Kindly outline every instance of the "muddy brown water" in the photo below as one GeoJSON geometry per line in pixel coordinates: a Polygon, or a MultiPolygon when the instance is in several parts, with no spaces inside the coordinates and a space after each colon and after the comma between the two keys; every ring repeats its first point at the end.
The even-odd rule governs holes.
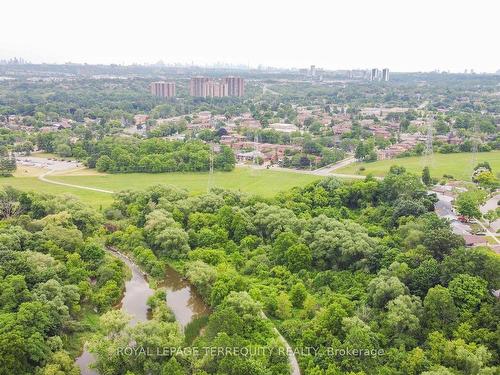
{"type": "MultiPolygon", "coordinates": [[[[165,288],[167,292],[167,296],[166,303],[173,313],[182,330],[190,322],[196,318],[209,314],[209,309],[201,297],[195,290],[188,281],[183,278],[175,269],[167,265],[165,271],[165,277],[159,286],[165,288]]],[[[129,325],[132,326],[140,322],[146,321],[150,318],[147,300],[154,292],[149,286],[146,276],[133,261],[124,255],[109,248],[110,253],[119,258],[126,264],[131,271],[132,275],[131,279],[126,281],[124,294],[119,307],[126,313],[132,316],[129,325]]],[[[77,358],[75,362],[79,367],[82,375],[99,375],[97,371],[89,367],[95,360],[94,356],[84,347],[83,353],[77,358]]]]}
{"type": "MultiPolygon", "coordinates": [[[[210,310],[201,297],[190,283],[184,278],[171,266],[167,265],[165,269],[165,275],[164,279],[158,286],[165,288],[167,293],[166,301],[167,305],[173,313],[181,329],[184,329],[192,320],[209,314],[210,310]]],[[[124,255],[116,251],[110,250],[108,251],[125,262],[131,271],[132,275],[131,279],[125,283],[125,289],[123,297],[119,306],[123,311],[132,316],[129,324],[132,326],[140,322],[146,321],[150,318],[147,300],[154,292],[149,286],[146,275],[142,272],[136,264],[124,255]]],[[[84,347],[83,353],[77,358],[75,363],[79,366],[82,375],[100,375],[97,371],[89,367],[95,360],[94,356],[84,347]]],[[[274,328],[278,336],[285,346],[289,354],[289,360],[291,368],[290,375],[300,375],[300,369],[296,358],[290,346],[279,332],[274,328]]],[[[263,317],[267,318],[263,313],[263,317]]]]}
{"type": "Polygon", "coordinates": [[[184,329],[188,323],[197,318],[209,314],[210,310],[201,297],[191,284],[184,278],[173,268],[167,264],[166,268],[164,281],[159,285],[167,290],[167,296],[166,301],[167,305],[173,313],[181,328],[184,329]]]}

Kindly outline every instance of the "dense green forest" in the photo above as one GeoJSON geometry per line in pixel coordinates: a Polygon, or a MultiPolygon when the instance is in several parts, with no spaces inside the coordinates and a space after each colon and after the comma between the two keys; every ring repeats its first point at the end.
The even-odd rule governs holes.
{"type": "Polygon", "coordinates": [[[121,262],[106,254],[97,234],[103,222],[102,216],[69,196],[52,197],[20,192],[6,187],[0,194],[0,363],[0,375],[23,374],[78,374],[79,370],[74,364],[74,355],[79,349],[74,339],[80,333],[90,329],[84,318],[97,312],[104,312],[119,301],[126,270],[121,262]],[[73,352],[71,357],[68,350],[73,352]]]}
{"type": "Polygon", "coordinates": [[[123,173],[130,172],[147,172],[152,173],[180,171],[184,172],[201,171],[208,171],[210,167],[210,161],[213,156],[213,167],[217,170],[230,171],[234,169],[235,159],[234,153],[226,146],[220,146],[220,152],[214,153],[210,148],[211,146],[200,141],[174,142],[156,138],[147,140],[143,140],[135,138],[127,139],[110,137],[95,143],[92,153],[88,160],[88,166],[103,172],[119,172],[123,173]]]}
{"type": "MultiPolygon", "coordinates": [[[[30,80],[25,77],[38,73],[39,68],[45,69],[49,66],[20,66],[11,66],[5,72],[0,65],[0,73],[15,76],[15,80],[0,81],[0,116],[16,115],[25,116],[26,124],[40,127],[47,121],[55,121],[61,118],[69,118],[81,123],[86,118],[107,121],[117,119],[132,123],[133,114],[148,113],[153,118],[164,118],[189,114],[201,111],[208,111],[218,114],[236,115],[248,111],[264,123],[275,115],[293,121],[293,111],[273,114],[269,112],[280,106],[315,105],[348,106],[352,114],[364,106],[398,106],[416,108],[425,100],[428,110],[452,109],[451,115],[480,117],[482,111],[487,115],[500,112],[500,99],[494,93],[500,81],[499,75],[421,74],[393,74],[390,84],[374,84],[364,81],[351,81],[347,86],[334,75],[329,80],[322,83],[301,81],[301,76],[292,73],[283,81],[283,75],[278,72],[271,75],[254,72],[238,71],[233,74],[257,80],[247,80],[246,98],[216,98],[206,99],[189,97],[188,92],[189,78],[196,74],[187,70],[180,74],[172,71],[143,67],[139,76],[131,67],[115,67],[114,74],[108,71],[101,76],[92,77],[92,70],[107,70],[97,66],[79,67],[52,66],[53,80],[30,80]],[[166,101],[150,95],[147,85],[159,75],[165,74],[176,82],[178,99],[166,101]],[[261,94],[263,85],[280,95],[261,94]]],[[[216,76],[228,75],[223,71],[214,70],[201,73],[216,76]]]]}
{"type": "MultiPolygon", "coordinates": [[[[143,139],[135,137],[126,137],[106,136],[101,139],[84,138],[74,143],[70,146],[66,145],[68,153],[62,156],[73,156],[85,162],[89,168],[96,168],[101,172],[119,173],[142,172],[146,173],[209,171],[211,158],[213,158],[213,165],[215,170],[229,171],[233,170],[236,162],[234,154],[227,146],[222,145],[216,150],[210,150],[212,146],[199,140],[177,141],[172,141],[159,138],[143,139]]],[[[43,133],[38,135],[36,141],[39,148],[48,152],[58,151],[57,145],[61,136],[54,133],[43,133]]]]}
{"type": "MultiPolygon", "coordinates": [[[[435,195],[427,192],[435,177],[428,169],[420,177],[407,172],[404,167],[393,166],[383,181],[370,177],[352,182],[328,178],[266,198],[217,188],[198,196],[174,186],[159,185],[139,191],[116,192],[112,206],[96,212],[69,195],[53,196],[4,188],[0,193],[0,375],[77,375],[81,370],[74,364],[86,341],[95,358],[95,368],[103,375],[177,375],[186,374],[273,375],[290,374],[289,359],[276,329],[294,349],[303,375],[492,375],[500,372],[500,300],[492,292],[500,290],[500,258],[487,247],[466,247],[463,238],[453,233],[449,222],[434,213],[435,195]],[[210,313],[190,322],[183,331],[165,302],[169,297],[163,284],[167,264],[175,268],[198,292],[210,313]],[[147,276],[154,295],[148,300],[149,320],[132,325],[119,306],[131,270],[105,248],[116,249],[131,258],[147,276]],[[240,355],[206,351],[202,348],[237,348],[258,354],[240,355]],[[192,349],[165,354],[164,348],[192,349]],[[124,347],[146,350],[124,354],[124,347]]],[[[327,73],[323,82],[308,80],[293,72],[262,73],[254,71],[241,74],[249,81],[246,98],[191,98],[187,93],[189,76],[202,72],[155,67],[49,66],[0,67],[0,73],[16,78],[0,81],[0,121],[8,127],[0,129],[0,172],[8,176],[15,168],[13,153],[28,155],[36,149],[63,158],[75,158],[96,171],[110,173],[198,172],[211,170],[230,171],[235,167],[235,152],[218,142],[231,126],[248,141],[298,146],[284,150],[282,166],[306,169],[331,164],[353,153],[358,160],[375,161],[376,152],[398,142],[395,131],[385,138],[376,137],[361,121],[372,120],[375,126],[389,121],[411,135],[423,130],[416,122],[433,113],[435,135],[456,135],[464,139],[460,145],[434,139],[433,152],[445,153],[498,150],[499,76],[431,74],[393,74],[391,82],[343,81],[345,77],[327,73]],[[177,85],[177,99],[160,99],[149,95],[148,84],[169,74],[177,85]],[[347,133],[335,134],[336,119],[322,123],[318,117],[298,118],[304,108],[324,114],[340,114],[352,123],[347,133]],[[187,128],[201,110],[218,116],[212,129],[187,128]],[[361,114],[369,106],[408,108],[382,116],[361,114]],[[274,122],[297,124],[299,131],[285,134],[268,128],[274,122]],[[246,113],[263,126],[257,129],[243,128],[241,114],[246,113]],[[31,73],[41,74],[51,70],[50,79],[27,79],[31,73]],[[149,115],[144,124],[132,124],[135,114],[149,115]],[[182,133],[183,141],[164,139],[182,133]]],[[[469,217],[481,217],[474,190],[456,197],[457,212],[469,217]]],[[[495,189],[498,185],[488,163],[480,165],[488,170],[472,177],[478,189],[495,189]]],[[[425,145],[420,142],[400,156],[424,155],[425,145]]],[[[220,77],[227,71],[211,72],[220,77]]]]}
{"type": "Polygon", "coordinates": [[[171,186],[156,186],[141,192],[125,191],[116,195],[114,204],[101,215],[71,198],[22,193],[8,188],[0,193],[2,221],[0,227],[0,321],[0,374],[77,374],[72,358],[78,351],[78,332],[95,332],[90,347],[96,358],[96,366],[102,374],[288,374],[289,368],[286,352],[272,329],[276,327],[296,350],[303,374],[498,374],[500,303],[489,291],[499,289],[500,259],[486,248],[465,248],[462,238],[452,233],[448,223],[433,213],[434,196],[428,194],[419,177],[406,172],[402,167],[393,167],[383,182],[371,179],[345,183],[331,177],[268,199],[217,189],[201,196],[189,196],[187,192],[171,186]],[[165,293],[160,287],[150,301],[151,321],[127,327],[128,317],[118,310],[108,310],[119,300],[125,277],[124,264],[104,252],[103,241],[130,255],[155,280],[162,279],[164,261],[173,264],[191,281],[213,312],[182,334],[165,304],[165,293]],[[224,355],[204,352],[153,354],[165,347],[205,348],[210,347],[268,348],[258,355],[224,355]],[[150,355],[122,355],[118,349],[134,344],[152,351],[150,355]],[[84,318],[95,311],[102,315],[98,324],[89,326],[84,318]]]}
{"type": "MultiPolygon", "coordinates": [[[[193,341],[192,346],[253,347],[278,345],[269,333],[269,322],[258,314],[259,308],[263,310],[298,352],[299,361],[304,374],[495,374],[498,370],[499,302],[489,291],[499,287],[500,261],[494,253],[482,248],[465,249],[462,238],[452,233],[448,223],[433,214],[434,197],[428,195],[419,179],[396,166],[383,181],[368,180],[349,183],[328,179],[286,192],[274,199],[263,199],[217,189],[204,196],[190,197],[184,192],[172,187],[154,187],[145,192],[122,192],[105,215],[117,225],[106,241],[140,259],[144,267],[152,272],[164,260],[178,265],[213,309],[203,334],[193,341]],[[347,349],[357,349],[357,354],[345,355],[347,349]],[[314,348],[315,352],[303,353],[303,348],[314,348]],[[335,350],[344,349],[344,355],[336,354],[335,350]]],[[[153,368],[166,374],[174,367],[178,373],[287,374],[285,358],[268,355],[258,357],[205,355],[177,356],[174,360],[162,357],[132,359],[117,355],[109,356],[115,347],[129,341],[132,333],[125,329],[113,334],[111,339],[101,336],[97,347],[99,368],[118,373],[126,369],[140,375],[153,368]]]]}
{"type": "Polygon", "coordinates": [[[194,112],[207,110],[222,114],[226,113],[231,114],[238,113],[248,108],[241,100],[234,98],[215,98],[208,100],[187,96],[188,78],[177,81],[177,92],[184,100],[168,101],[150,95],[149,88],[150,79],[135,77],[127,79],[96,79],[80,77],[76,79],[71,79],[48,81],[30,81],[20,78],[19,80],[9,81],[0,81],[0,116],[15,115],[27,116],[25,120],[26,125],[43,126],[45,121],[55,121],[65,117],[78,122],[83,122],[85,118],[99,119],[104,122],[115,119],[121,119],[129,123],[133,123],[133,115],[139,113],[149,113],[153,118],[186,115],[194,112]]]}

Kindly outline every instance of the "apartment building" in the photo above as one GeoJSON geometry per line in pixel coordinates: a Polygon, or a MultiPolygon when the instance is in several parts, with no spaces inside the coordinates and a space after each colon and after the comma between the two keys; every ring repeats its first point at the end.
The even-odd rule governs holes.
{"type": "Polygon", "coordinates": [[[152,82],[150,85],[150,90],[152,95],[164,98],[172,98],[176,96],[176,87],[174,82],[169,82],[159,81],[157,82],[152,82]]]}
{"type": "Polygon", "coordinates": [[[190,95],[196,97],[236,97],[240,97],[244,96],[245,88],[245,83],[243,78],[237,77],[226,77],[219,80],[205,77],[192,77],[190,81],[190,95]]]}

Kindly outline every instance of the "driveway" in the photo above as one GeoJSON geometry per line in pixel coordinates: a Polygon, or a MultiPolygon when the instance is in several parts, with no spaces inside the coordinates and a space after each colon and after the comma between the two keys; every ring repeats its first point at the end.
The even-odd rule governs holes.
{"type": "MultiPolygon", "coordinates": [[[[481,212],[484,214],[491,210],[495,210],[498,206],[498,202],[500,199],[500,193],[496,193],[489,199],[488,199],[484,205],[480,207],[481,212]]],[[[494,233],[496,233],[499,229],[500,231],[500,218],[498,218],[490,224],[489,229],[494,233]]]]}
{"type": "Polygon", "coordinates": [[[453,198],[440,193],[435,193],[438,199],[435,205],[435,212],[439,217],[448,219],[450,221],[452,229],[455,234],[462,235],[470,235],[470,227],[466,224],[459,221],[457,215],[453,212],[451,201],[452,203],[453,198]]]}

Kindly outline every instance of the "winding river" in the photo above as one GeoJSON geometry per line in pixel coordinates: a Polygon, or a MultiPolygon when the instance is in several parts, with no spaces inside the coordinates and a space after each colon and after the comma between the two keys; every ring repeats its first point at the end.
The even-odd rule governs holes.
{"type": "Polygon", "coordinates": [[[164,280],[159,286],[165,288],[167,293],[166,303],[174,315],[179,325],[183,329],[194,319],[209,314],[210,310],[201,297],[188,281],[184,278],[174,269],[171,266],[167,265],[165,271],[165,276],[164,280]]]}
{"type": "MultiPolygon", "coordinates": [[[[186,279],[181,276],[175,269],[167,265],[165,271],[165,277],[163,281],[159,286],[165,288],[167,293],[166,303],[174,315],[182,330],[194,319],[209,314],[210,310],[201,297],[186,279]]],[[[149,319],[147,300],[154,292],[149,286],[146,276],[134,262],[125,255],[112,248],[108,248],[109,253],[119,258],[125,263],[132,273],[131,279],[126,281],[124,294],[119,307],[126,313],[132,316],[129,325],[131,326],[149,319]]],[[[83,352],[77,359],[75,363],[79,366],[82,375],[99,375],[97,371],[89,367],[95,360],[94,356],[88,351],[85,344],[83,352]]],[[[291,348],[275,327],[274,329],[280,340],[285,346],[289,354],[289,360],[291,368],[291,375],[300,375],[300,369],[296,358],[291,348]]],[[[263,318],[267,318],[262,311],[263,318]]]]}
{"type": "MultiPolygon", "coordinates": [[[[167,265],[164,280],[160,285],[167,290],[167,304],[172,311],[177,321],[182,329],[194,318],[207,314],[210,311],[203,301],[201,297],[181,275],[171,267],[167,265]]],[[[146,276],[134,262],[125,255],[112,248],[108,248],[109,253],[121,259],[131,271],[132,277],[125,284],[124,294],[119,306],[125,313],[131,315],[130,326],[148,320],[148,316],[149,308],[147,304],[147,300],[154,292],[149,286],[146,276]]],[[[83,353],[76,359],[76,363],[79,367],[82,375],[100,375],[94,370],[89,367],[95,360],[93,355],[84,347],[83,353]]]]}

